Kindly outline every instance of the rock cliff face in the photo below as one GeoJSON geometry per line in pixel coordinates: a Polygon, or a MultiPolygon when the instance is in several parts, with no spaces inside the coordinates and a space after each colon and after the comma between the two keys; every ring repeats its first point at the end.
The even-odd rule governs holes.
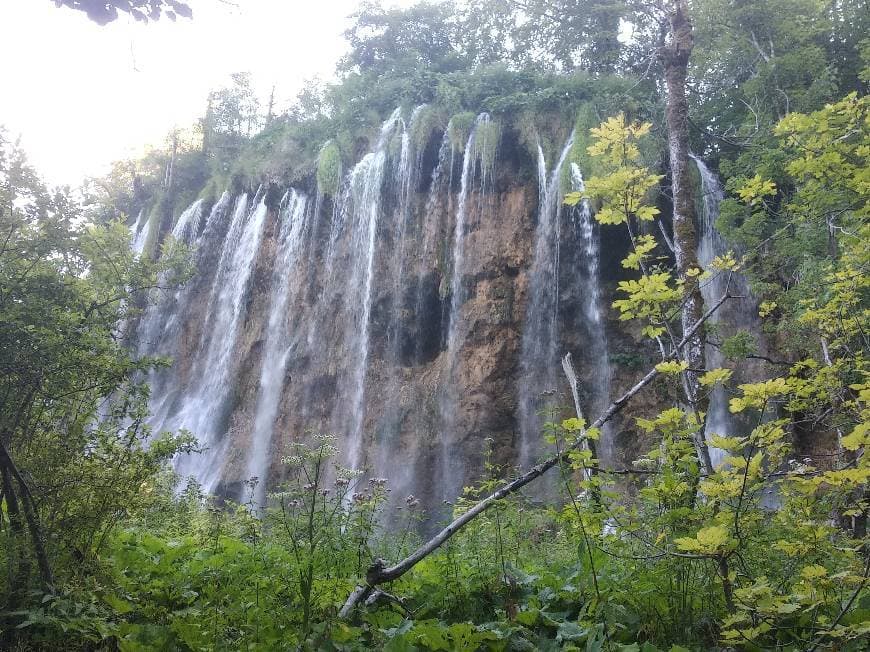
{"type": "MultiPolygon", "coordinates": [[[[653,358],[655,353],[609,311],[626,245],[619,232],[602,232],[578,209],[561,208],[561,195],[571,185],[570,160],[548,161],[519,145],[516,133],[499,133],[481,116],[461,142],[435,131],[417,150],[398,111],[385,123],[374,147],[349,173],[333,199],[313,190],[262,188],[253,196],[226,194],[212,206],[193,205],[198,225],[182,234],[196,249],[197,276],[182,291],[162,299],[142,317],[136,335],[139,352],[172,354],[175,364],[151,377],[154,428],[190,428],[210,450],[179,462],[179,471],[194,475],[206,489],[240,499],[247,478],[258,476],[261,488],[278,485],[294,442],[308,441],[311,432],[336,433],[344,464],[388,480],[396,497],[413,493],[434,511],[482,473],[484,450],[491,445],[494,461],[507,469],[534,461],[544,450],[536,411],[549,406],[561,417],[574,411],[558,358],[570,351],[578,372],[583,408],[591,414],[602,408],[609,395],[625,390],[653,358]],[[547,192],[556,193],[556,202],[543,201],[547,192]]],[[[609,426],[603,455],[620,466],[645,449],[625,416],[609,426]]],[[[654,390],[640,399],[631,416],[656,408],[654,390]]]]}

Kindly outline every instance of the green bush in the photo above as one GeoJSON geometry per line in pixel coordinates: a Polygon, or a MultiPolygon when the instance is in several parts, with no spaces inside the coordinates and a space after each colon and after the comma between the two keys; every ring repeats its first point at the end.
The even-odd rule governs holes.
{"type": "Polygon", "coordinates": [[[448,123],[448,137],[453,148],[460,153],[464,153],[465,147],[470,133],[477,115],[469,111],[453,114],[448,123]]]}
{"type": "Polygon", "coordinates": [[[325,144],[321,150],[317,160],[316,176],[318,192],[324,195],[332,197],[338,192],[341,180],[341,174],[342,170],[340,150],[336,142],[331,140],[325,144]]]}
{"type": "Polygon", "coordinates": [[[501,134],[501,124],[497,121],[491,120],[486,122],[482,122],[477,125],[474,143],[474,154],[484,170],[492,170],[494,165],[501,134]]]}

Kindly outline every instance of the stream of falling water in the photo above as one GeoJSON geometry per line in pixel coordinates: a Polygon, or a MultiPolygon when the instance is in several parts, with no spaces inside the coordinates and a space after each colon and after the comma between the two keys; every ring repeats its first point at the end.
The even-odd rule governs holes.
{"type": "MultiPolygon", "coordinates": [[[[459,397],[456,392],[458,353],[466,337],[466,326],[461,314],[461,308],[467,297],[463,283],[465,246],[470,194],[477,179],[478,203],[481,207],[488,182],[493,174],[479,154],[495,144],[478,141],[478,133],[482,125],[490,123],[491,119],[488,113],[481,113],[477,117],[466,142],[461,172],[459,196],[457,200],[453,233],[452,256],[452,268],[450,286],[451,297],[446,348],[446,360],[438,399],[440,416],[440,480],[442,495],[445,500],[453,500],[457,495],[465,476],[465,465],[460,455],[454,455],[450,445],[454,437],[459,397]]],[[[483,129],[483,138],[487,137],[489,130],[483,129]]]]}
{"type": "Polygon", "coordinates": [[[340,426],[349,427],[346,442],[348,468],[359,471],[364,464],[365,382],[369,359],[371,314],[373,297],[376,238],[381,209],[382,192],[389,144],[398,125],[404,130],[404,123],[401,118],[401,111],[398,107],[383,124],[376,148],[365,156],[350,172],[346,199],[348,206],[342,211],[351,222],[350,251],[352,258],[344,300],[352,310],[345,335],[345,350],[349,357],[349,361],[346,381],[350,384],[341,395],[348,397],[347,406],[340,405],[337,414],[333,413],[333,422],[338,416],[340,426]]]}
{"type": "Polygon", "coordinates": [[[193,475],[207,492],[212,492],[219,483],[227,446],[231,438],[226,436],[226,430],[230,393],[235,381],[237,363],[235,351],[238,334],[244,315],[243,306],[268,211],[263,198],[255,198],[253,211],[248,209],[247,195],[242,195],[237,200],[232,220],[227,234],[214,280],[203,326],[204,340],[201,344],[192,376],[193,382],[181,403],[180,411],[170,420],[172,429],[186,428],[194,433],[206,451],[200,454],[180,456],[175,466],[182,475],[193,475]]]}
{"type": "MultiPolygon", "coordinates": [[[[188,294],[190,290],[190,283],[170,293],[152,292],[151,302],[140,319],[136,332],[136,351],[138,356],[159,355],[173,358],[177,356],[182,323],[186,314],[188,294]]],[[[149,422],[158,433],[179,394],[179,380],[176,367],[149,372],[148,379],[151,390],[150,410],[152,415],[149,422]]],[[[184,235],[190,240],[180,239],[183,243],[194,247],[198,263],[203,252],[202,243],[208,239],[212,232],[223,224],[225,215],[229,212],[230,200],[229,193],[224,193],[211,209],[202,234],[185,229],[184,235]]],[[[189,224],[187,213],[198,211],[201,215],[196,219],[197,225],[201,220],[202,202],[197,201],[180,216],[178,224],[189,224]]],[[[147,231],[147,224],[142,230],[147,231]]]]}
{"type": "MultiPolygon", "coordinates": [[[[435,274],[438,268],[438,260],[436,244],[440,237],[444,222],[451,213],[453,195],[451,191],[453,182],[453,172],[455,161],[456,149],[453,145],[450,136],[452,122],[449,122],[443,133],[438,152],[438,158],[432,174],[428,196],[426,200],[422,228],[423,237],[421,247],[421,255],[424,260],[431,261],[431,267],[427,267],[425,271],[435,274]]],[[[426,287],[421,277],[416,288],[414,302],[415,331],[420,334],[432,327],[432,316],[426,312],[427,295],[432,289],[426,287]]],[[[421,335],[415,339],[414,364],[422,363],[424,354],[423,345],[425,340],[421,335]]],[[[435,339],[429,332],[426,339],[430,347],[435,339]]],[[[443,318],[443,313],[436,322],[439,326],[443,318]]]]}
{"type": "Polygon", "coordinates": [[[140,209],[137,219],[131,228],[131,248],[134,253],[141,254],[144,248],[148,230],[148,219],[143,224],[143,220],[145,212],[144,209],[140,209]]]}
{"type": "MultiPolygon", "coordinates": [[[[589,337],[588,344],[589,349],[586,357],[593,372],[587,375],[591,395],[584,416],[588,422],[593,420],[609,406],[612,377],[609,361],[608,343],[601,303],[600,270],[600,242],[597,236],[592,210],[588,200],[584,199],[573,209],[572,216],[578,231],[583,254],[583,267],[581,275],[584,319],[589,337]]],[[[609,423],[603,427],[598,444],[598,455],[603,462],[612,462],[613,456],[612,438],[609,423]]],[[[585,188],[582,172],[577,163],[571,163],[572,190],[582,192],[585,188]]]]}
{"type": "MultiPolygon", "coordinates": [[[[715,227],[719,214],[719,206],[725,194],[717,176],[700,158],[692,156],[697,166],[701,180],[702,204],[698,260],[702,267],[708,267],[714,258],[727,252],[728,246],[715,227]]],[[[709,441],[712,434],[727,436],[737,435],[739,426],[729,410],[729,398],[723,384],[717,384],[711,393],[706,421],[705,435],[709,441]]],[[[727,319],[731,327],[752,327],[757,318],[754,303],[746,298],[725,304],[708,322],[713,327],[723,327],[727,319]]],[[[705,304],[709,306],[724,294],[729,285],[729,274],[718,272],[700,286],[705,304]]],[[[719,348],[708,344],[705,352],[707,369],[722,367],[725,360],[719,348]]],[[[730,277],[730,290],[732,294],[748,297],[750,293],[747,281],[742,275],[735,274],[730,277]]],[[[726,454],[723,450],[710,446],[709,451],[714,466],[720,466],[726,454]]]]}
{"type": "Polygon", "coordinates": [[[203,216],[203,200],[197,200],[187,209],[181,214],[172,230],[171,235],[177,242],[189,245],[195,241],[201,229],[203,216]]]}
{"type": "Polygon", "coordinates": [[[559,365],[558,355],[559,265],[561,232],[562,168],[573,143],[573,133],[563,148],[556,164],[548,178],[544,153],[538,143],[539,201],[533,260],[528,273],[528,300],[521,342],[518,415],[520,431],[519,462],[522,468],[530,466],[540,449],[542,420],[538,413],[542,406],[541,395],[555,390],[559,365]]]}
{"type": "Polygon", "coordinates": [[[291,304],[291,283],[294,267],[303,250],[308,198],[292,189],[285,196],[279,213],[280,225],[277,250],[272,276],[266,338],[263,351],[258,391],[251,442],[247,455],[245,478],[258,477],[254,498],[259,505],[264,504],[265,491],[268,481],[272,441],[282,393],[291,343],[289,327],[289,315],[291,304]]]}
{"type": "Polygon", "coordinates": [[[391,467],[391,461],[398,446],[405,406],[402,390],[403,374],[403,354],[409,327],[405,293],[408,280],[407,270],[409,252],[415,251],[415,241],[409,239],[409,229],[414,228],[412,222],[414,191],[421,176],[423,147],[411,139],[427,105],[418,105],[412,112],[407,125],[402,124],[399,156],[394,161],[391,177],[395,198],[395,205],[392,213],[393,223],[389,226],[392,237],[392,250],[388,254],[387,270],[390,301],[386,332],[385,354],[387,379],[387,393],[393,399],[386,404],[381,426],[375,430],[376,439],[373,446],[373,472],[386,473],[391,467]]]}

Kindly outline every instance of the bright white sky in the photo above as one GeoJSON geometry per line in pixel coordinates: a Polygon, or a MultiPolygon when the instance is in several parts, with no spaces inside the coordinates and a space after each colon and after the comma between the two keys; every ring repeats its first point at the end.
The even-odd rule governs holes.
{"type": "MultiPolygon", "coordinates": [[[[329,80],[339,57],[347,50],[342,34],[360,0],[188,0],[194,12],[194,19],[140,24],[125,16],[103,28],[89,21],[84,13],[56,7],[52,0],[0,0],[0,59],[3,69],[0,97],[0,125],[5,125],[11,137],[19,137],[31,161],[49,183],[77,185],[85,176],[103,173],[111,161],[139,154],[148,143],[157,144],[174,125],[187,126],[203,114],[208,92],[227,84],[231,73],[249,71],[262,97],[276,84],[276,105],[282,109],[301,87],[303,81],[316,75],[329,80]]],[[[411,5],[411,0],[391,1],[388,5],[411,5]]]]}

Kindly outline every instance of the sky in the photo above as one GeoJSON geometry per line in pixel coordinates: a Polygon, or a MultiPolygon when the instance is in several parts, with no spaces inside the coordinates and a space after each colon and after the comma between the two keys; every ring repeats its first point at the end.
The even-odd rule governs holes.
{"type": "MultiPolygon", "coordinates": [[[[194,12],[194,19],[141,24],[124,15],[103,28],[89,21],[84,13],[56,7],[53,0],[0,0],[0,59],[3,63],[0,120],[12,138],[18,137],[32,164],[50,184],[78,185],[84,177],[107,172],[109,162],[141,154],[148,144],[160,144],[170,128],[188,126],[204,113],[208,91],[227,85],[233,72],[250,72],[264,103],[274,83],[278,108],[293,98],[306,79],[318,76],[326,81],[332,77],[336,63],[347,47],[342,35],[360,0],[188,0],[194,12]]],[[[389,6],[411,4],[408,0],[394,0],[389,6]]]]}

